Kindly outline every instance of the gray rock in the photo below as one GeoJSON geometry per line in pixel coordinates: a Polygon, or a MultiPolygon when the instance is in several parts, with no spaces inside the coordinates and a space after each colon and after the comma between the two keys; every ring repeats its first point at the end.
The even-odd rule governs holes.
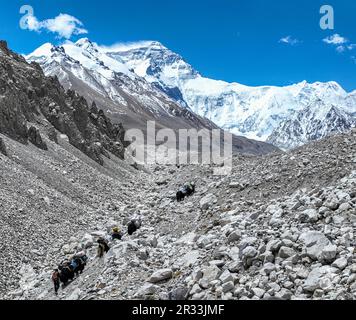
{"type": "Polygon", "coordinates": [[[260,288],[252,288],[252,291],[254,295],[261,299],[264,295],[265,294],[265,290],[264,290],[260,288]]]}
{"type": "Polygon", "coordinates": [[[304,233],[300,236],[299,240],[300,240],[304,243],[307,255],[312,259],[317,260],[321,254],[323,249],[331,244],[330,243],[330,242],[323,233],[316,231],[311,231],[304,233]]]}
{"type": "Polygon", "coordinates": [[[235,242],[241,239],[241,232],[237,230],[233,231],[228,237],[228,243],[235,242]]]}
{"type": "Polygon", "coordinates": [[[295,251],[291,248],[287,247],[281,247],[278,255],[280,255],[278,256],[284,259],[286,259],[295,255],[295,251]]]}
{"type": "Polygon", "coordinates": [[[276,268],[275,264],[271,263],[268,263],[264,264],[261,270],[263,272],[267,275],[268,275],[272,274],[270,273],[276,270],[276,268]]]}
{"type": "Polygon", "coordinates": [[[194,295],[202,292],[203,290],[198,284],[194,284],[194,285],[191,290],[189,294],[192,295],[194,295]]]}
{"type": "Polygon", "coordinates": [[[146,283],[136,292],[135,296],[138,297],[143,297],[148,295],[152,295],[158,292],[159,288],[159,286],[150,283],[146,283]]]}
{"type": "Polygon", "coordinates": [[[338,212],[345,212],[351,209],[351,205],[348,203],[344,203],[342,204],[341,204],[338,210],[340,211],[338,212]]]}
{"type": "Polygon", "coordinates": [[[38,129],[32,126],[31,126],[28,131],[28,137],[29,141],[37,147],[43,150],[48,150],[47,144],[44,142],[38,129]]]}
{"type": "Polygon", "coordinates": [[[162,269],[155,272],[149,277],[148,282],[153,283],[157,283],[159,282],[168,280],[172,278],[173,274],[173,273],[171,269],[162,269]]]}
{"type": "Polygon", "coordinates": [[[331,262],[336,259],[335,258],[337,254],[337,246],[335,245],[331,245],[331,244],[323,248],[319,256],[319,261],[322,262],[331,262]]]}
{"type": "Polygon", "coordinates": [[[188,295],[188,288],[186,287],[178,287],[169,292],[169,300],[182,301],[187,299],[188,295]]]}
{"type": "Polygon", "coordinates": [[[231,182],[229,185],[230,188],[237,189],[239,191],[241,191],[245,189],[245,187],[242,183],[236,182],[231,182]]]}
{"type": "Polygon", "coordinates": [[[282,245],[282,242],[279,240],[273,239],[275,240],[272,240],[268,242],[266,247],[266,251],[269,251],[273,253],[277,253],[280,249],[282,245]]]}
{"type": "Polygon", "coordinates": [[[346,258],[340,258],[336,260],[335,260],[332,265],[332,266],[337,268],[341,270],[344,270],[348,264],[348,262],[346,258]]]}
{"type": "Polygon", "coordinates": [[[323,267],[318,267],[313,269],[309,274],[303,285],[303,290],[307,291],[308,292],[313,292],[317,289],[320,289],[322,280],[326,280],[322,278],[327,278],[332,279],[337,269],[334,268],[329,266],[321,266],[323,267]]]}
{"type": "Polygon", "coordinates": [[[209,209],[214,203],[216,200],[216,196],[212,194],[208,194],[203,198],[199,202],[201,210],[205,211],[209,209]]]}
{"type": "Polygon", "coordinates": [[[241,262],[239,261],[233,261],[227,265],[229,271],[233,273],[237,273],[240,270],[241,266],[241,262]]]}
{"type": "Polygon", "coordinates": [[[142,248],[138,251],[137,255],[139,259],[143,260],[147,260],[149,258],[149,254],[147,250],[148,249],[142,248]]]}
{"type": "Polygon", "coordinates": [[[226,270],[221,274],[220,278],[219,278],[222,283],[225,283],[230,282],[234,280],[230,272],[228,271],[230,270],[226,270]]]}
{"type": "Polygon", "coordinates": [[[324,206],[330,209],[335,211],[336,210],[339,208],[339,203],[337,199],[335,198],[329,198],[324,204],[324,206]]]}
{"type": "Polygon", "coordinates": [[[221,271],[217,266],[213,265],[212,266],[206,267],[203,271],[203,279],[209,282],[213,281],[217,279],[221,273],[221,271]]]}
{"type": "Polygon", "coordinates": [[[6,146],[2,138],[0,138],[0,153],[4,154],[3,155],[7,156],[7,151],[6,146]]]}
{"type": "Polygon", "coordinates": [[[158,244],[158,240],[156,236],[149,236],[148,239],[147,239],[151,247],[156,248],[157,248],[158,244]]]}
{"type": "Polygon", "coordinates": [[[79,289],[81,288],[77,288],[65,299],[67,300],[71,300],[76,301],[74,300],[79,300],[80,297],[82,293],[83,292],[79,289]]]}
{"type": "Polygon", "coordinates": [[[283,300],[290,300],[292,297],[292,292],[290,290],[283,288],[282,289],[274,295],[276,296],[274,297],[279,298],[283,300]]]}
{"type": "Polygon", "coordinates": [[[319,220],[319,216],[317,211],[314,209],[308,209],[299,214],[299,220],[304,223],[309,223],[316,222],[319,220]]]}
{"type": "Polygon", "coordinates": [[[240,252],[242,252],[245,248],[251,246],[255,246],[253,245],[257,242],[257,238],[253,237],[245,237],[247,238],[243,238],[240,242],[239,247],[240,252]]]}
{"type": "Polygon", "coordinates": [[[254,247],[248,246],[250,247],[246,247],[242,252],[242,256],[244,259],[249,258],[253,258],[257,256],[258,252],[254,247]]]}
{"type": "Polygon", "coordinates": [[[225,283],[222,285],[222,289],[223,293],[225,293],[233,291],[235,288],[234,284],[231,280],[230,282],[225,283]]]}

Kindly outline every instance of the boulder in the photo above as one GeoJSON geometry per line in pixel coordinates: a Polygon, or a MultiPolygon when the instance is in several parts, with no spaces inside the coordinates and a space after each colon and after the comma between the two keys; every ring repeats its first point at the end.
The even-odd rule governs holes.
{"type": "Polygon", "coordinates": [[[235,242],[241,239],[241,232],[237,230],[233,231],[233,232],[229,234],[228,239],[227,238],[228,243],[235,242]]]}
{"type": "Polygon", "coordinates": [[[338,210],[339,210],[340,213],[345,212],[351,209],[351,205],[350,204],[346,202],[346,203],[341,204],[338,210]]]}
{"type": "Polygon", "coordinates": [[[187,287],[183,286],[185,287],[180,287],[176,288],[169,292],[169,300],[179,301],[183,301],[187,299],[189,291],[187,287]]]}
{"type": "Polygon", "coordinates": [[[330,209],[330,210],[334,210],[334,211],[338,209],[339,208],[339,204],[338,199],[334,198],[336,197],[331,197],[329,198],[328,198],[326,202],[325,201],[324,206],[330,209]]]}
{"type": "Polygon", "coordinates": [[[209,282],[213,281],[217,279],[218,279],[219,275],[221,274],[221,270],[216,266],[214,265],[213,265],[206,267],[203,271],[203,279],[208,281],[209,282]]]}
{"type": "Polygon", "coordinates": [[[319,256],[319,260],[320,262],[324,262],[326,263],[334,261],[336,257],[337,253],[337,246],[331,244],[323,248],[319,256]]]}
{"type": "Polygon", "coordinates": [[[265,263],[262,268],[261,271],[267,275],[271,275],[269,274],[277,269],[276,268],[275,264],[271,263],[265,263]]]}
{"type": "Polygon", "coordinates": [[[209,194],[207,195],[201,199],[199,203],[200,205],[201,210],[204,211],[208,210],[214,203],[217,200],[215,196],[211,194],[209,194]]]}
{"type": "Polygon", "coordinates": [[[255,296],[256,296],[261,299],[264,295],[265,294],[265,290],[264,290],[260,288],[252,288],[251,290],[255,296]]]}
{"type": "Polygon", "coordinates": [[[272,253],[277,253],[280,249],[282,245],[282,242],[279,240],[274,239],[270,241],[269,241],[266,246],[266,251],[270,251],[272,253]]]}
{"type": "Polygon", "coordinates": [[[173,277],[173,273],[171,269],[162,269],[155,272],[149,277],[148,282],[152,283],[156,283],[168,280],[172,278],[173,277]]]}
{"type": "Polygon", "coordinates": [[[94,243],[94,237],[89,234],[85,234],[82,239],[81,241],[83,244],[85,249],[89,249],[89,248],[93,247],[94,243]]]}
{"type": "Polygon", "coordinates": [[[257,256],[258,252],[254,247],[248,246],[250,247],[246,247],[242,252],[242,258],[244,259],[253,258],[257,256]]]}
{"type": "Polygon", "coordinates": [[[231,182],[229,185],[229,187],[233,189],[238,189],[236,190],[241,191],[245,189],[245,185],[239,182],[231,182]]]}
{"type": "Polygon", "coordinates": [[[193,265],[198,261],[200,256],[200,252],[197,250],[193,251],[190,251],[185,254],[180,261],[181,261],[182,264],[188,267],[192,266],[193,265]]]}
{"type": "Polygon", "coordinates": [[[135,297],[139,297],[138,298],[147,296],[148,295],[153,295],[158,292],[159,288],[159,286],[150,283],[146,283],[136,292],[135,297]]]}
{"type": "Polygon", "coordinates": [[[296,252],[291,248],[287,247],[281,247],[278,255],[279,255],[280,258],[285,259],[286,259],[295,255],[296,252]]]}
{"type": "Polygon", "coordinates": [[[233,291],[235,288],[234,284],[231,280],[230,282],[225,283],[222,285],[222,289],[223,293],[225,293],[233,291]]]}
{"type": "Polygon", "coordinates": [[[226,270],[221,274],[220,278],[219,278],[222,283],[225,283],[233,281],[234,279],[229,271],[230,270],[226,270]]]}
{"type": "Polygon", "coordinates": [[[303,242],[305,247],[306,253],[310,258],[314,260],[318,260],[321,255],[324,248],[330,245],[330,242],[323,233],[316,231],[310,231],[304,233],[300,236],[299,240],[303,242]]]}
{"type": "Polygon", "coordinates": [[[299,220],[303,223],[311,223],[316,222],[319,220],[319,216],[317,210],[313,209],[308,209],[299,214],[299,220]]]}
{"type": "Polygon", "coordinates": [[[147,249],[146,248],[142,248],[138,251],[137,255],[140,260],[147,260],[149,258],[149,254],[147,249]]]}
{"type": "Polygon", "coordinates": [[[332,265],[332,266],[337,268],[341,270],[344,270],[348,264],[348,262],[346,258],[340,258],[336,260],[335,260],[333,264],[332,265]]]}
{"type": "Polygon", "coordinates": [[[257,241],[257,238],[253,237],[245,237],[247,238],[243,238],[240,242],[239,247],[240,252],[242,253],[242,252],[245,248],[250,246],[250,247],[254,246],[257,241]]]}
{"type": "Polygon", "coordinates": [[[32,126],[31,126],[28,131],[28,137],[29,141],[37,147],[43,150],[48,150],[48,148],[45,142],[44,142],[38,129],[32,126]]]}
{"type": "Polygon", "coordinates": [[[329,266],[321,266],[323,267],[318,267],[313,269],[309,274],[303,285],[303,290],[304,290],[308,292],[313,292],[317,289],[320,289],[323,281],[328,278],[331,280],[335,275],[337,271],[337,269],[329,266]]]}
{"type": "Polygon", "coordinates": [[[6,146],[2,138],[0,138],[0,153],[4,154],[3,155],[7,156],[7,151],[6,146]]]}

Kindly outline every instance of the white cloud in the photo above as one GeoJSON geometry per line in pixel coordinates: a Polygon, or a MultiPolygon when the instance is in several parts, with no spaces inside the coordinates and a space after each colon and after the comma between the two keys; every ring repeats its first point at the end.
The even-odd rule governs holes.
{"type": "Polygon", "coordinates": [[[338,34],[334,34],[334,35],[328,37],[322,40],[325,42],[325,43],[333,45],[341,45],[346,43],[350,41],[349,40],[343,37],[338,34]]]}
{"type": "Polygon", "coordinates": [[[59,38],[63,38],[68,39],[75,35],[86,34],[89,32],[83,28],[83,23],[78,19],[70,15],[61,13],[56,17],[52,19],[42,20],[44,21],[39,21],[35,16],[31,15],[28,16],[25,23],[28,30],[32,31],[41,32],[42,30],[46,30],[49,32],[56,33],[59,38]]]}
{"type": "Polygon", "coordinates": [[[343,53],[347,51],[347,50],[351,51],[355,49],[356,48],[356,44],[350,43],[350,41],[346,38],[338,34],[335,34],[331,36],[324,39],[323,38],[323,42],[324,42],[335,47],[336,47],[336,51],[339,53],[343,53]]]}
{"type": "Polygon", "coordinates": [[[279,44],[280,43],[288,44],[293,46],[298,44],[301,42],[297,39],[295,39],[290,36],[287,36],[282,38],[279,40],[279,44]]]}
{"type": "Polygon", "coordinates": [[[337,52],[341,53],[345,51],[346,49],[346,47],[344,46],[338,46],[336,49],[337,52]]]}
{"type": "Polygon", "coordinates": [[[104,45],[100,46],[102,49],[108,52],[112,51],[115,52],[121,52],[128,51],[134,49],[139,49],[137,48],[152,46],[150,45],[157,43],[158,45],[158,42],[152,41],[140,41],[136,42],[118,43],[112,44],[114,45],[106,46],[104,45]]]}

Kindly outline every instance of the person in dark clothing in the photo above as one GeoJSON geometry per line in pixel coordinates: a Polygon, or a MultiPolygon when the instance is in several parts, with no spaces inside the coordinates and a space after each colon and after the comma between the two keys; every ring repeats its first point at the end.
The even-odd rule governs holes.
{"type": "Polygon", "coordinates": [[[112,236],[112,240],[122,240],[123,233],[122,235],[122,233],[118,227],[114,227],[116,228],[113,228],[112,236]]]}
{"type": "Polygon", "coordinates": [[[52,281],[54,285],[55,293],[57,295],[58,295],[58,291],[60,287],[60,277],[59,270],[57,269],[55,269],[52,275],[52,281]]]}

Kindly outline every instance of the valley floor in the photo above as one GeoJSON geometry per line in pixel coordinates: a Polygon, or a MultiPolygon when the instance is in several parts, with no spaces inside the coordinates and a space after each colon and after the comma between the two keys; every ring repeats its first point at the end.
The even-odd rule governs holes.
{"type": "Polygon", "coordinates": [[[63,300],[116,299],[266,299],[273,297],[284,299],[356,299],[356,258],[355,245],[356,217],[356,132],[327,138],[287,153],[276,153],[261,157],[249,156],[235,156],[232,175],[226,177],[214,176],[210,166],[158,166],[149,168],[147,172],[135,170],[120,160],[113,158],[100,167],[63,140],[58,145],[49,143],[49,152],[41,151],[31,146],[24,146],[3,137],[9,150],[10,157],[0,156],[0,206],[2,222],[0,233],[2,239],[0,280],[3,299],[59,299],[63,300]],[[50,279],[52,269],[65,258],[85,248],[90,258],[86,271],[55,296],[50,279]],[[111,249],[104,259],[97,259],[95,239],[99,236],[108,236],[112,227],[118,225],[126,232],[126,223],[136,213],[143,218],[143,227],[130,238],[126,233],[122,241],[110,243],[111,249]],[[175,193],[183,183],[193,181],[197,184],[197,192],[180,204],[175,201],[175,193]]]}

